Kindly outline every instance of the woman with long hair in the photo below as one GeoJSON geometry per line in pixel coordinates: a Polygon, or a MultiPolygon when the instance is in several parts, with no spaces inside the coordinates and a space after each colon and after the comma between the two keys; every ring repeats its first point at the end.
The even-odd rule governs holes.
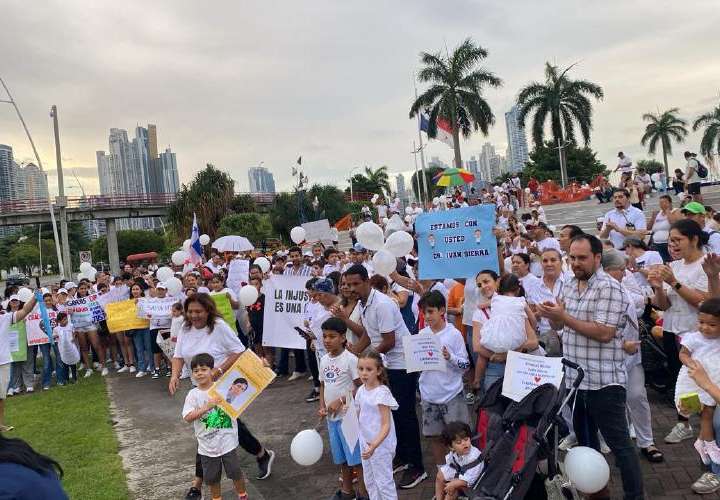
{"type": "Polygon", "coordinates": [[[21,439],[5,437],[0,433],[0,488],[0,498],[7,499],[29,499],[33,498],[47,500],[67,500],[68,498],[60,483],[63,473],[61,466],[53,459],[38,453],[27,443],[21,439]]]}
{"type": "Polygon", "coordinates": [[[661,195],[659,198],[659,209],[652,214],[648,228],[652,234],[651,238],[653,249],[660,254],[664,262],[668,262],[672,260],[668,251],[668,241],[670,226],[672,222],[672,198],[668,195],[661,195]]]}

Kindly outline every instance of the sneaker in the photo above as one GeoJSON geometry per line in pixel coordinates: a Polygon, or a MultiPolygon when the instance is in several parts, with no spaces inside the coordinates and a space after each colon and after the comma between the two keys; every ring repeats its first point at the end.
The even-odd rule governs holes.
{"type": "Polygon", "coordinates": [[[137,371],[136,367],[132,365],[129,368],[129,373],[136,373],[137,371]]]}
{"type": "Polygon", "coordinates": [[[332,500],[355,500],[357,496],[353,493],[346,493],[341,490],[337,490],[334,495],[329,499],[332,500]]]}
{"type": "Polygon", "coordinates": [[[10,397],[14,395],[15,393],[14,389],[10,388],[7,392],[7,396],[10,397]]]}
{"type": "Polygon", "coordinates": [[[103,367],[101,371],[101,376],[103,376],[104,377],[108,375],[109,371],[107,367],[103,367]]]}
{"type": "Polygon", "coordinates": [[[43,386],[43,391],[47,391],[50,390],[50,386],[43,386]]]}
{"type": "Polygon", "coordinates": [[[87,369],[84,376],[86,378],[90,377],[93,373],[93,371],[89,369],[87,369]]]}
{"type": "Polygon", "coordinates": [[[187,493],[186,492],[185,500],[201,500],[202,496],[201,490],[193,486],[189,489],[187,493]]]}
{"type": "Polygon", "coordinates": [[[159,369],[154,369],[152,373],[152,379],[157,379],[160,377],[160,373],[159,369]]]}
{"type": "Polygon", "coordinates": [[[118,369],[117,372],[118,373],[124,373],[129,371],[129,367],[127,366],[123,366],[123,367],[118,369]]]}
{"type": "Polygon", "coordinates": [[[422,469],[413,468],[409,468],[405,470],[398,485],[401,489],[409,489],[413,488],[428,477],[427,473],[422,469]]]}
{"type": "Polygon", "coordinates": [[[393,460],[393,474],[398,474],[396,473],[402,472],[408,469],[409,468],[409,464],[404,463],[400,462],[397,458],[393,460]]]}
{"type": "Polygon", "coordinates": [[[465,401],[467,405],[474,405],[476,400],[475,395],[473,392],[469,392],[465,394],[465,401]]]}
{"type": "Polygon", "coordinates": [[[578,443],[577,439],[574,433],[571,433],[562,440],[557,448],[562,451],[567,451],[577,445],[578,443]]]}
{"type": "Polygon", "coordinates": [[[34,387],[31,386],[26,388],[26,393],[33,393],[34,391],[34,387]]]}
{"type": "Polygon", "coordinates": [[[164,373],[164,375],[166,378],[170,378],[172,373],[171,374],[171,370],[166,369],[164,373]]]}
{"type": "Polygon", "coordinates": [[[270,476],[272,467],[275,457],[275,452],[269,449],[265,449],[265,454],[261,457],[256,459],[258,464],[258,474],[255,478],[259,480],[263,480],[270,476]]]}
{"type": "Polygon", "coordinates": [[[309,394],[305,399],[306,402],[310,403],[315,402],[319,400],[319,390],[313,388],[309,394]]]}
{"type": "Polygon", "coordinates": [[[290,381],[298,380],[304,376],[304,374],[299,372],[293,372],[288,378],[287,380],[290,381]]]}
{"type": "Polygon", "coordinates": [[[5,433],[14,430],[14,426],[0,425],[0,432],[5,433]]]}
{"type": "Polygon", "coordinates": [[[93,362],[93,366],[95,369],[99,369],[100,364],[97,362],[93,362]]]}
{"type": "Polygon", "coordinates": [[[598,438],[600,445],[600,450],[602,454],[609,454],[611,450],[610,449],[602,435],[598,432],[598,438]]]}
{"type": "Polygon", "coordinates": [[[146,376],[147,373],[143,371],[138,371],[135,376],[137,378],[141,378],[145,376],[146,376]]]}
{"type": "Polygon", "coordinates": [[[57,382],[56,385],[62,387],[66,385],[66,383],[64,382],[57,382]]]}
{"type": "Polygon", "coordinates": [[[715,492],[720,489],[720,480],[717,475],[716,475],[711,472],[706,472],[695,482],[691,486],[692,491],[698,494],[707,494],[715,492]]]}
{"type": "Polygon", "coordinates": [[[116,360],[112,365],[114,369],[119,370],[120,370],[121,366],[120,365],[116,360]]]}
{"type": "Polygon", "coordinates": [[[694,434],[691,425],[685,425],[681,422],[678,422],[664,439],[665,443],[672,444],[676,444],[682,441],[693,438],[694,434]]]}

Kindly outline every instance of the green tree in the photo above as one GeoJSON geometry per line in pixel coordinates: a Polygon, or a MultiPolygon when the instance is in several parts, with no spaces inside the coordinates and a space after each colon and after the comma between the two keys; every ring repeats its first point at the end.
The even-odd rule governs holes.
{"type": "Polygon", "coordinates": [[[354,193],[386,194],[389,196],[391,193],[391,187],[389,182],[388,167],[382,166],[374,170],[366,166],[364,173],[355,174],[351,180],[354,193]]]}
{"type": "Polygon", "coordinates": [[[636,162],[637,169],[642,168],[649,174],[652,174],[658,172],[665,172],[665,166],[660,162],[656,160],[650,159],[641,159],[636,162]]]}
{"type": "Polygon", "coordinates": [[[280,193],[275,199],[269,213],[273,231],[282,239],[287,240],[291,229],[301,224],[299,209],[298,198],[300,196],[305,217],[305,222],[317,219],[312,203],[316,195],[319,201],[317,218],[321,219],[327,218],[331,226],[339,219],[352,211],[342,191],[333,185],[319,185],[315,184],[300,195],[296,191],[292,193],[280,193]]]}
{"type": "Polygon", "coordinates": [[[233,235],[239,235],[248,238],[253,244],[257,248],[261,247],[263,240],[266,240],[272,236],[273,229],[268,215],[263,215],[256,213],[239,213],[225,216],[221,221],[218,230],[218,236],[233,235]]]}
{"type": "Polygon", "coordinates": [[[186,239],[191,233],[193,214],[197,214],[197,220],[201,232],[209,235],[214,240],[221,220],[230,211],[234,197],[234,182],[230,176],[208,163],[205,169],[197,174],[189,185],[183,185],[177,196],[176,201],[169,207],[168,220],[179,239],[186,239]]]}
{"type": "Polygon", "coordinates": [[[419,55],[423,66],[417,77],[419,82],[431,84],[429,88],[418,97],[411,106],[409,117],[414,118],[421,112],[429,111],[428,137],[436,137],[438,119],[447,120],[451,125],[453,134],[455,167],[463,169],[459,138],[460,132],[467,139],[473,131],[481,131],[483,135],[487,136],[489,128],[496,120],[489,105],[482,95],[483,86],[500,87],[503,82],[491,72],[477,65],[488,56],[488,51],[468,38],[450,54],[444,55],[440,52],[433,54],[424,52],[419,55]]]}
{"type": "MultiPolygon", "coordinates": [[[[568,179],[580,182],[591,182],[597,175],[604,174],[608,168],[596,158],[596,153],[588,147],[579,148],[572,143],[566,147],[566,160],[568,179]]],[[[552,142],[547,141],[542,147],[537,147],[529,155],[530,159],[527,163],[523,173],[527,178],[534,177],[541,183],[547,180],[560,181],[560,165],[557,151],[552,142]]]]}
{"type": "Polygon", "coordinates": [[[37,245],[25,241],[16,244],[10,249],[7,260],[8,267],[16,267],[26,274],[31,275],[32,273],[32,268],[39,265],[40,257],[37,245]]]}
{"type": "Polygon", "coordinates": [[[423,190],[422,172],[413,173],[410,180],[411,185],[416,199],[420,199],[420,191],[423,191],[423,199],[429,200],[444,193],[445,188],[436,186],[432,178],[444,169],[436,166],[430,166],[425,169],[425,187],[426,191],[423,190]],[[418,187],[418,180],[419,182],[419,190],[418,187]]]}
{"type": "Polygon", "coordinates": [[[696,131],[704,127],[703,135],[701,140],[700,149],[701,154],[706,157],[710,157],[715,153],[720,153],[720,104],[715,109],[698,117],[693,124],[693,131],[696,131]]]}
{"type": "Polygon", "coordinates": [[[249,213],[256,212],[257,209],[256,204],[252,196],[248,194],[241,194],[233,197],[230,207],[233,212],[238,213],[249,213]]]}
{"type": "Polygon", "coordinates": [[[521,90],[518,96],[517,103],[520,108],[518,118],[519,123],[524,126],[528,115],[532,114],[532,137],[536,148],[542,148],[545,137],[545,123],[549,119],[554,145],[563,144],[567,141],[575,142],[575,129],[576,123],[580,130],[585,146],[589,145],[592,126],[592,103],[590,99],[603,100],[604,94],[601,87],[587,80],[573,80],[569,78],[568,73],[572,66],[567,68],[560,72],[557,66],[546,63],[545,72],[545,83],[532,82],[521,90]]]}
{"type": "Polygon", "coordinates": [[[659,114],[645,113],[642,119],[649,122],[641,139],[641,144],[648,147],[649,154],[656,155],[657,146],[659,141],[662,149],[664,168],[666,179],[669,179],[669,172],[667,156],[672,154],[672,142],[673,140],[679,143],[683,142],[688,133],[686,128],[687,122],[677,116],[679,108],[672,108],[659,114]]]}
{"type": "MultiPolygon", "coordinates": [[[[128,255],[151,252],[156,252],[161,255],[166,251],[165,244],[165,236],[154,231],[136,230],[123,230],[117,232],[118,250],[120,260],[124,260],[128,255]]],[[[94,261],[99,262],[108,262],[107,238],[103,236],[94,241],[91,246],[94,261]]]]}

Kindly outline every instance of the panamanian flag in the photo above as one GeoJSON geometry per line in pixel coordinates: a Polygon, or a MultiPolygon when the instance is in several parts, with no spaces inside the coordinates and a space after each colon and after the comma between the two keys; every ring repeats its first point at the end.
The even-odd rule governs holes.
{"type": "Polygon", "coordinates": [[[199,241],[200,231],[197,222],[196,215],[194,212],[193,217],[192,235],[190,239],[191,243],[189,251],[190,255],[190,260],[192,264],[196,265],[202,263],[203,259],[203,249],[201,244],[199,241]]]}
{"type": "MultiPolygon", "coordinates": [[[[452,128],[449,121],[438,117],[437,122],[437,126],[436,137],[433,138],[447,144],[450,148],[454,148],[454,142],[452,128]]],[[[420,130],[427,133],[429,128],[429,119],[425,114],[421,114],[420,125],[420,130]]]]}

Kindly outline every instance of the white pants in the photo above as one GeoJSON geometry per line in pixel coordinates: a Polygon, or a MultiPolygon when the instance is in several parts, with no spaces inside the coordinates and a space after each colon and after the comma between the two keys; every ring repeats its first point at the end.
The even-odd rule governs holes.
{"type": "Polygon", "coordinates": [[[393,477],[393,468],[392,463],[394,455],[394,451],[377,449],[368,460],[362,459],[363,475],[365,484],[370,500],[397,500],[397,492],[395,483],[393,477]]]}
{"type": "Polygon", "coordinates": [[[627,376],[627,385],[626,404],[631,422],[635,429],[636,439],[636,443],[639,448],[646,448],[654,443],[652,432],[651,412],[645,387],[645,378],[643,368],[641,364],[637,364],[628,371],[627,376]]]}

